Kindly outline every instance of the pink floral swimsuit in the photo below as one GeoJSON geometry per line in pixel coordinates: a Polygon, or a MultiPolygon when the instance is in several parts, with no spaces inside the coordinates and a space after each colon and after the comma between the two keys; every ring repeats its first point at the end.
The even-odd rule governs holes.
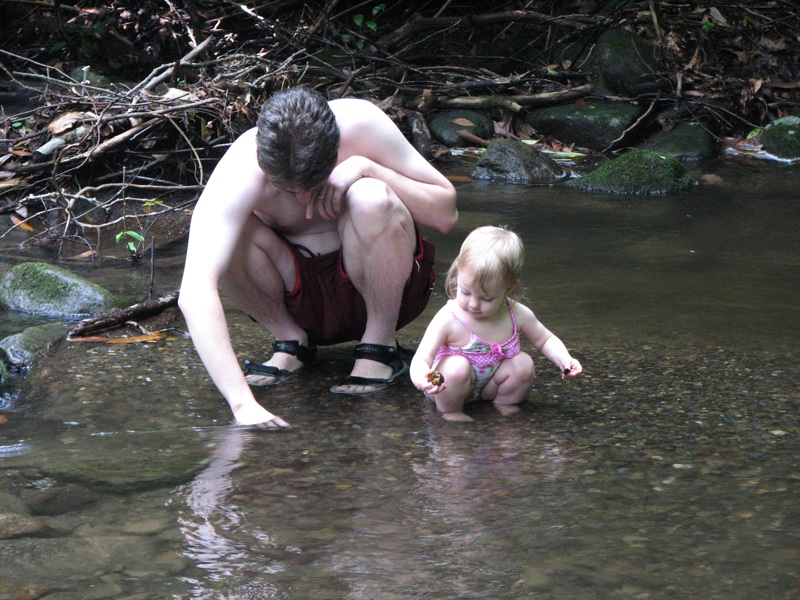
{"type": "Polygon", "coordinates": [[[471,395],[472,401],[480,398],[481,391],[488,381],[494,374],[503,359],[515,357],[521,351],[520,336],[518,330],[514,311],[507,300],[506,302],[513,325],[513,333],[509,340],[501,344],[491,344],[481,339],[460,319],[454,313],[451,307],[451,314],[470,334],[470,341],[464,346],[442,346],[438,351],[435,357],[435,363],[445,356],[460,355],[465,357],[473,367],[475,378],[471,395]]]}

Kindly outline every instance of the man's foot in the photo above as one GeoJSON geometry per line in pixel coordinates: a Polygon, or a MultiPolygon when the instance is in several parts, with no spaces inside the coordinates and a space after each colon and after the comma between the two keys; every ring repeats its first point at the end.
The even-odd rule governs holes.
{"type": "Polygon", "coordinates": [[[245,378],[248,384],[254,387],[275,385],[290,376],[297,373],[305,365],[312,361],[316,353],[316,346],[312,344],[305,346],[296,341],[275,341],[272,345],[274,355],[264,364],[254,363],[248,360],[244,361],[245,378]]]}
{"type": "Polygon", "coordinates": [[[331,393],[356,395],[376,392],[385,389],[394,383],[399,377],[408,372],[408,364],[401,358],[397,347],[363,343],[357,345],[354,350],[355,362],[352,372],[338,385],[330,388],[331,393]]]}

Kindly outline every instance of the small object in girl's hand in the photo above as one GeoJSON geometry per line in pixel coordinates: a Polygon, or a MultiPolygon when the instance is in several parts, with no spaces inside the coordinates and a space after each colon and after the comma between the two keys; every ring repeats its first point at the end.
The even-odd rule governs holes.
{"type": "Polygon", "coordinates": [[[566,368],[563,370],[563,374],[567,375],[568,374],[569,374],[571,370],[570,368],[566,368]]]}
{"type": "Polygon", "coordinates": [[[431,371],[427,376],[428,382],[435,386],[441,386],[444,382],[444,378],[441,372],[437,371],[431,371]]]}

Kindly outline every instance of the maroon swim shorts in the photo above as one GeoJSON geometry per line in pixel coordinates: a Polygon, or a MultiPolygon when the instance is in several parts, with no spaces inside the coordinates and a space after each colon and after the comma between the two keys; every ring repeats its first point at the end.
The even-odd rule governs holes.
{"type": "MultiPolygon", "coordinates": [[[[365,302],[343,269],[341,249],[324,255],[310,255],[306,249],[287,242],[294,256],[296,276],[295,288],[286,294],[286,305],[297,324],[307,332],[310,341],[320,345],[328,345],[361,339],[365,330],[367,315],[365,302]]],[[[435,248],[417,229],[417,245],[412,272],[405,287],[397,326],[398,330],[414,320],[426,308],[435,280],[434,264],[435,248]]]]}

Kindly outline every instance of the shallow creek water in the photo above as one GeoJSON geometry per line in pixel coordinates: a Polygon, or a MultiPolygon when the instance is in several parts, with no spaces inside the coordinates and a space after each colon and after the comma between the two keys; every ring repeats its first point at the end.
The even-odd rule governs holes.
{"type": "MultiPolygon", "coordinates": [[[[800,397],[798,390],[800,167],[756,161],[728,160],[705,170],[700,187],[678,198],[616,198],[551,189],[472,183],[459,186],[460,223],[450,235],[428,234],[437,244],[439,286],[424,316],[398,334],[402,345],[413,347],[442,302],[441,281],[464,236],[478,224],[507,224],[521,234],[528,251],[524,281],[530,306],[584,364],[585,376],[563,383],[554,366],[536,354],[539,377],[522,412],[503,418],[489,406],[473,405],[474,423],[444,423],[406,380],[383,394],[351,398],[329,394],[327,389],[349,370],[352,344],[321,349],[319,365],[283,386],[257,390],[256,397],[295,426],[289,433],[250,432],[231,426],[229,411],[204,372],[178,319],[168,341],[135,345],[62,344],[31,376],[47,382],[46,392],[5,395],[7,421],[0,426],[0,517],[28,515],[28,525],[0,542],[0,598],[393,599],[409,598],[702,599],[800,598],[800,397]],[[154,476],[158,466],[184,458],[198,468],[154,476]],[[86,464],[109,465],[120,473],[87,477],[86,464]]],[[[270,339],[232,307],[228,314],[235,345],[242,358],[264,358],[270,339]]],[[[98,267],[85,274],[113,290],[147,290],[146,268],[98,267]]],[[[181,273],[182,248],[157,260],[156,281],[164,290],[175,289],[181,273]]],[[[17,261],[27,252],[13,247],[3,251],[17,261]]]]}

